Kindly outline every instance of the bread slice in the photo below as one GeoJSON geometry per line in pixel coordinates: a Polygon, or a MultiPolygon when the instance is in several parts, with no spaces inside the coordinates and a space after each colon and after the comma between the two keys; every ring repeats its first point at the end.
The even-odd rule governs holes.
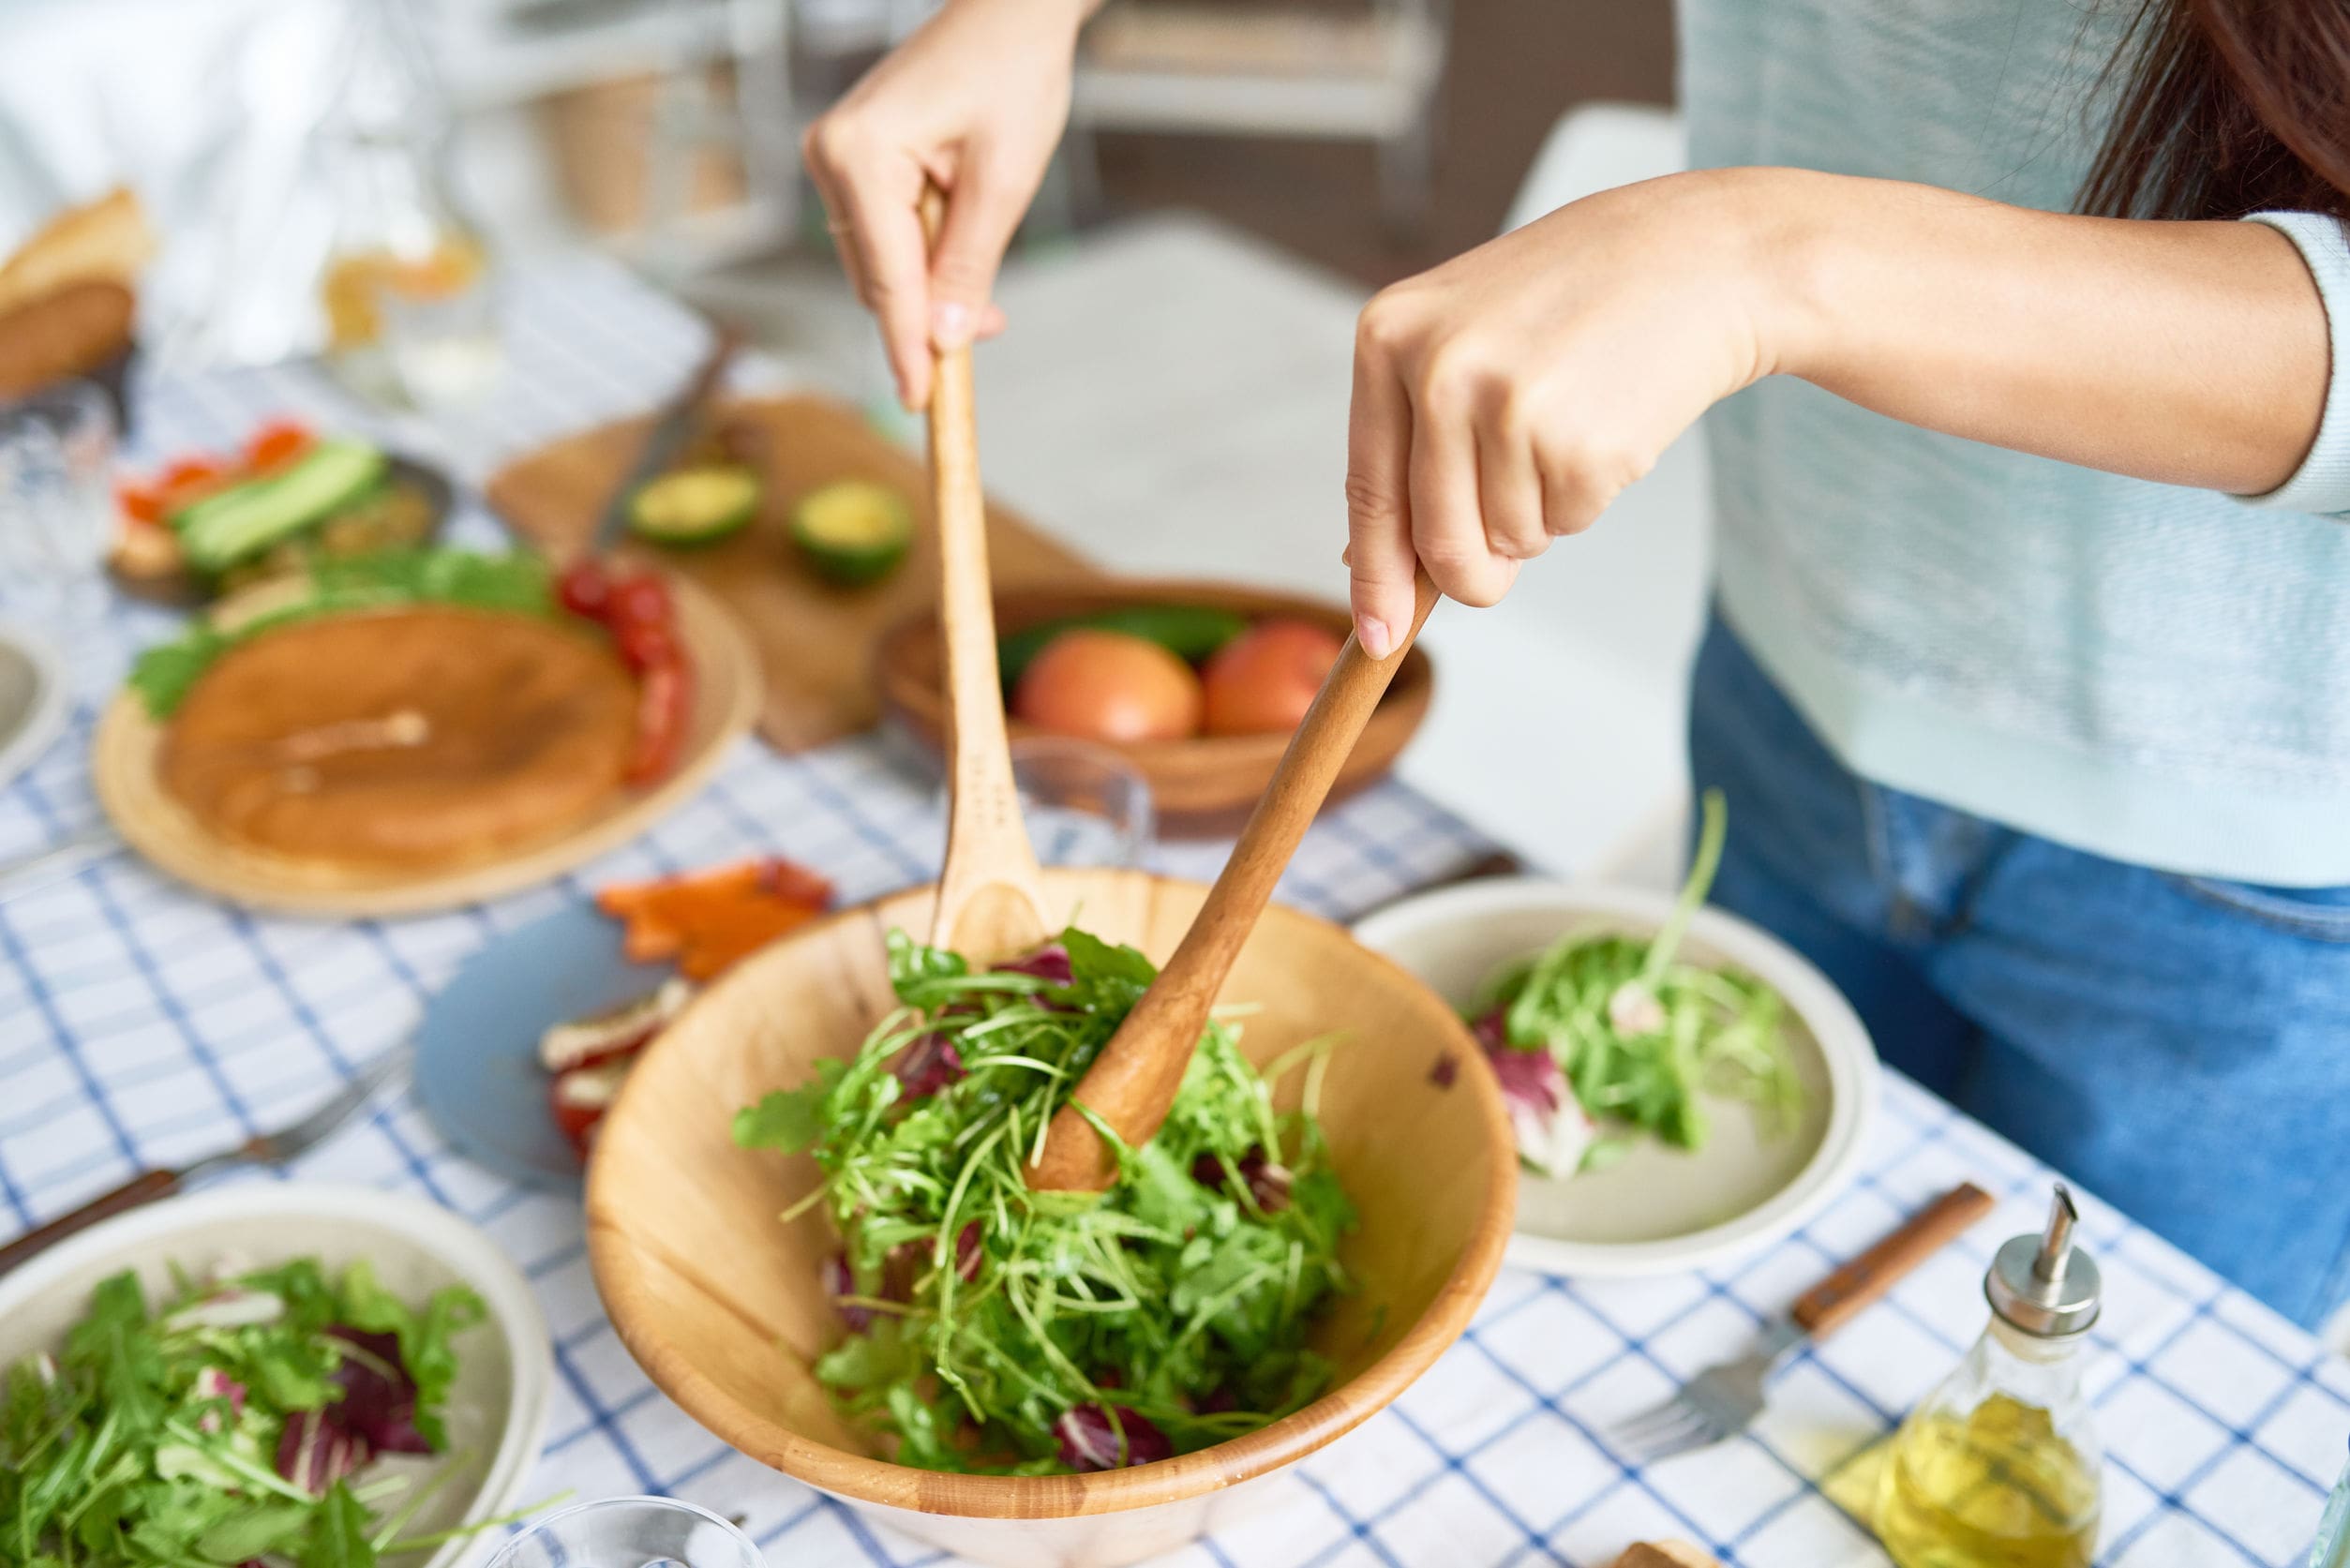
{"type": "Polygon", "coordinates": [[[96,376],[125,353],[131,342],[135,305],[130,291],[114,282],[87,279],[67,284],[12,308],[0,307],[0,399],[19,397],[66,379],[96,376]]]}
{"type": "Polygon", "coordinates": [[[0,267],[0,312],[7,312],[77,283],[107,283],[133,291],[140,272],[156,250],[156,239],[137,196],[127,188],[119,187],[97,201],[62,211],[26,240],[0,267]]]}

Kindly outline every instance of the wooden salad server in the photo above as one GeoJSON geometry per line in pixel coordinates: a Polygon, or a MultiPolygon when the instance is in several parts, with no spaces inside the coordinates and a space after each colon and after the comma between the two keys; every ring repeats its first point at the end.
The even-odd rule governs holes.
{"type": "MultiPolygon", "coordinates": [[[[930,943],[981,961],[1021,953],[1040,944],[1048,932],[1037,859],[1025,828],[1011,766],[997,653],[976,425],[971,353],[967,347],[934,354],[934,376],[928,411],[929,455],[941,572],[939,608],[947,696],[944,744],[949,800],[947,841],[930,943]]],[[[925,192],[921,213],[934,246],[943,217],[943,196],[934,186],[925,192]]]]}
{"type": "Polygon", "coordinates": [[[1408,631],[1385,659],[1372,660],[1351,634],[1183,940],[1052,1121],[1040,1157],[1027,1168],[1028,1186],[1035,1190],[1100,1191],[1115,1178],[1115,1158],[1088,1116],[1096,1117],[1130,1147],[1146,1142],[1161,1126],[1223,982],[1353,747],[1437,600],[1437,590],[1424,571],[1416,577],[1414,611],[1408,631]]]}

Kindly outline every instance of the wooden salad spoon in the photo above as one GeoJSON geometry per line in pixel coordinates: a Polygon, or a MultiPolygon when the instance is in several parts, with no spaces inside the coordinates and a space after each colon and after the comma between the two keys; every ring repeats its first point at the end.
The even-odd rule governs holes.
{"type": "Polygon", "coordinates": [[[1051,1122],[1040,1157],[1027,1167],[1027,1185],[1033,1190],[1100,1191],[1112,1185],[1116,1162],[1087,1113],[1131,1148],[1148,1142],[1163,1122],[1224,980],[1270,899],[1274,889],[1439,595],[1424,571],[1415,582],[1415,608],[1408,630],[1385,658],[1372,660],[1351,634],[1181,943],[1051,1122]]]}
{"type": "MultiPolygon", "coordinates": [[[[944,745],[949,801],[947,842],[930,943],[983,962],[1025,951],[1042,943],[1048,930],[1037,860],[1024,823],[1010,760],[997,653],[976,425],[971,353],[968,347],[936,353],[928,415],[930,469],[941,571],[939,609],[947,694],[944,745]]],[[[943,216],[944,198],[935,186],[924,192],[921,214],[930,242],[935,247],[943,216]]]]}

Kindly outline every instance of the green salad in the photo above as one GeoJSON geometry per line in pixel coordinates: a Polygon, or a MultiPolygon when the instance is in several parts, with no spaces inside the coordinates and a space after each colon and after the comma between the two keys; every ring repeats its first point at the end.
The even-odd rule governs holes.
{"type": "Polygon", "coordinates": [[[1119,1181],[1104,1195],[1030,1192],[1024,1180],[1052,1117],[1156,974],[1143,955],[1071,930],[1040,951],[989,971],[892,933],[890,973],[900,1007],[877,1025],[853,1058],[824,1060],[811,1083],[772,1093],[737,1116],[734,1136],[744,1146],[813,1152],[823,1179],[786,1220],[816,1204],[828,1209],[844,1245],[826,1278],[849,1334],[816,1368],[846,1414],[891,1439],[898,1462],[935,1470],[1035,1475],[1146,1463],[1243,1435],[1306,1405],[1326,1387],[1331,1367],[1305,1343],[1315,1308],[1348,1283],[1336,1251],[1355,1214],[1334,1173],[1313,1108],[1328,1042],[1304,1045],[1261,1073],[1241,1054],[1235,1028],[1218,1021],[1203,1036],[1164,1127],[1146,1145],[1118,1148],[1119,1181]],[[1303,1073],[1301,1109],[1277,1113],[1270,1086],[1291,1069],[1303,1073]]]}
{"type": "Polygon", "coordinates": [[[191,1568],[260,1563],[308,1568],[360,1568],[506,1520],[486,1521],[457,1532],[410,1533],[410,1523],[443,1483],[467,1470],[466,1456],[453,1454],[428,1474],[363,1475],[378,1455],[448,1455],[443,1409],[458,1368],[452,1342],[485,1315],[473,1292],[451,1285],[413,1307],[388,1291],[364,1261],[332,1277],[312,1260],[205,1283],[183,1277],[155,1310],[131,1272],[104,1279],[61,1348],[10,1366],[0,1388],[0,1561],[37,1568],[191,1568]]]}
{"type": "Polygon", "coordinates": [[[1686,962],[1679,955],[1687,924],[1711,889],[1726,837],[1727,813],[1719,791],[1707,791],[1694,864],[1670,917],[1652,938],[1639,939],[1610,932],[1573,931],[1544,952],[1507,967],[1490,980],[1466,1016],[1499,1078],[1517,1127],[1521,1161],[1544,1175],[1604,1168],[1646,1136],[1688,1151],[1703,1147],[1710,1134],[1708,1098],[1748,1102],[1773,1131],[1793,1127],[1804,1098],[1787,1049],[1787,1004],[1770,986],[1735,969],[1686,962]]]}

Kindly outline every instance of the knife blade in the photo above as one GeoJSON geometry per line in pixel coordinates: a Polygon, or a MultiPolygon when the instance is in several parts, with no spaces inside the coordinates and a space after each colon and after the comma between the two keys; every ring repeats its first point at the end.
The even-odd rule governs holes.
{"type": "Polygon", "coordinates": [[[610,553],[625,529],[632,500],[638,489],[666,468],[687,443],[696,427],[702,407],[711,395],[741,340],[739,334],[730,324],[719,323],[710,350],[685,385],[662,411],[628,472],[611,495],[591,536],[591,552],[599,556],[610,553]]]}

